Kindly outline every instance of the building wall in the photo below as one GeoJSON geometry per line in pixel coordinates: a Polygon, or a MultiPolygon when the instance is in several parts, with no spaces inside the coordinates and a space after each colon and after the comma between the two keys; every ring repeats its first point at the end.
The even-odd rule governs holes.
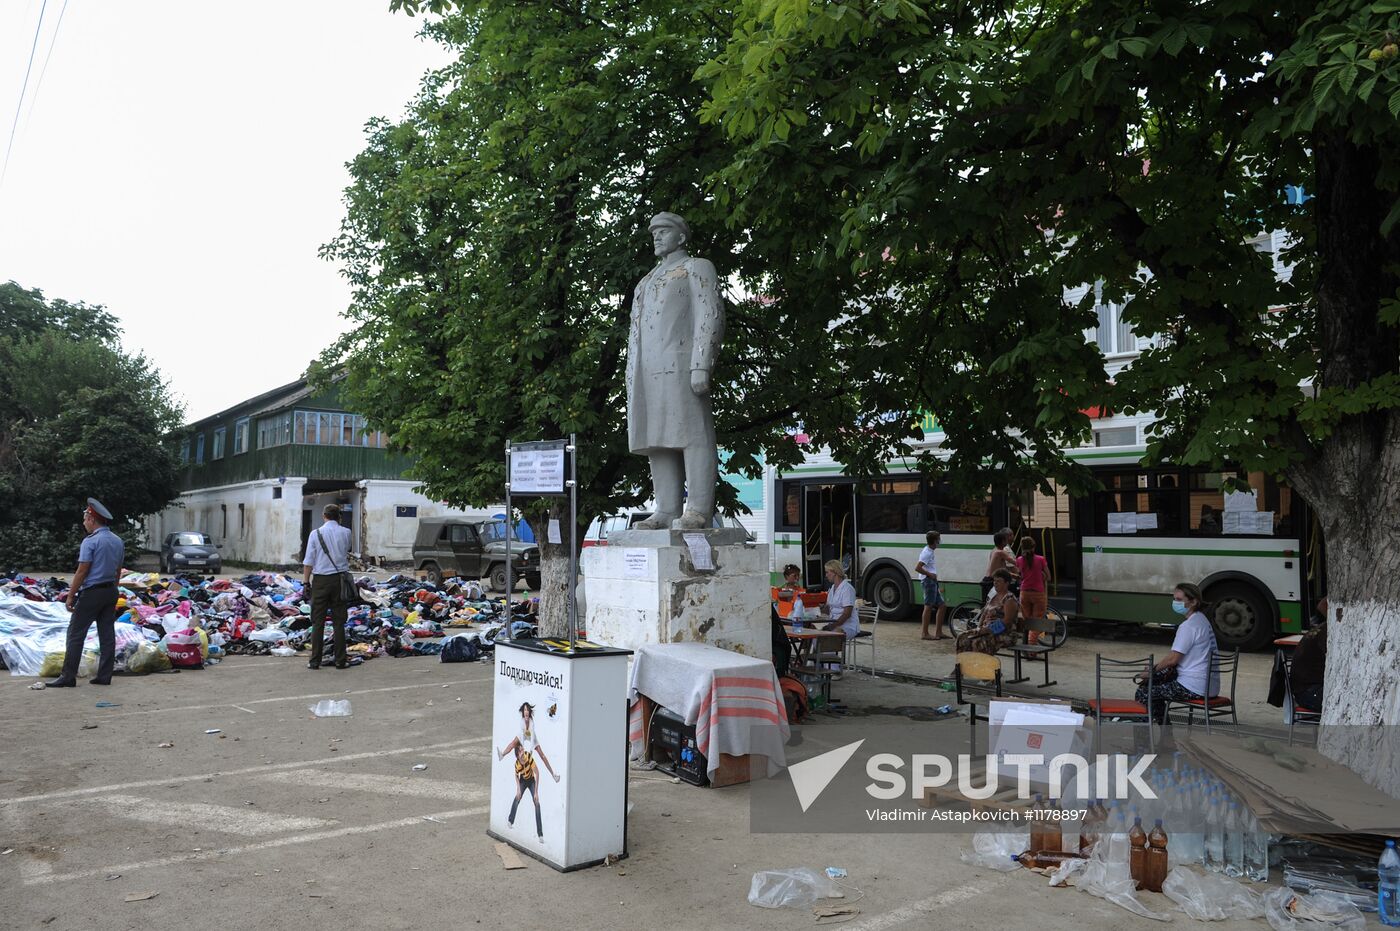
{"type": "Polygon", "coordinates": [[[296,477],[279,484],[275,479],[186,491],[172,506],[148,519],[147,548],[157,552],[166,534],[184,530],[197,530],[207,534],[221,547],[223,561],[262,566],[281,566],[296,563],[300,546],[303,478],[296,477]]]}
{"type": "Polygon", "coordinates": [[[504,511],[504,505],[497,505],[483,509],[462,510],[431,499],[417,492],[416,482],[373,479],[357,483],[361,493],[360,521],[355,528],[358,544],[364,554],[384,561],[405,562],[410,561],[419,519],[440,516],[464,516],[476,520],[484,520],[504,511]],[[406,512],[400,517],[401,507],[406,512]]]}

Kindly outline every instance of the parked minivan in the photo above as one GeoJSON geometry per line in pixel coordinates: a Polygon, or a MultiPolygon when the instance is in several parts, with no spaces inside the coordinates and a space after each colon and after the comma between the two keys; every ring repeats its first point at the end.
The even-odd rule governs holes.
{"type": "MultiPolygon", "coordinates": [[[[506,545],[506,526],[503,520],[476,521],[463,517],[436,517],[420,519],[412,555],[414,567],[436,585],[447,578],[456,577],[471,579],[488,578],[491,589],[503,592],[507,590],[506,545]]],[[[538,589],[541,581],[540,550],[536,544],[511,540],[512,583],[524,576],[530,589],[538,589]]]]}

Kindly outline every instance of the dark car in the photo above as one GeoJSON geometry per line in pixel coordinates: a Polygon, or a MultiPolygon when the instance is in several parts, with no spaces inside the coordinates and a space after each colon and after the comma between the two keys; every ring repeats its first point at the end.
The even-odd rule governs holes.
{"type": "Polygon", "coordinates": [[[168,534],[163,541],[160,553],[160,573],[165,574],[177,574],[185,572],[197,575],[212,575],[221,573],[222,560],[218,545],[214,544],[209,536],[199,532],[183,531],[168,534]]]}
{"type": "MultiPolygon", "coordinates": [[[[439,585],[444,578],[458,577],[469,579],[488,578],[491,589],[504,592],[508,586],[505,554],[506,532],[504,521],[472,521],[465,518],[441,517],[420,519],[413,551],[413,562],[416,569],[425,573],[429,581],[439,585]]],[[[530,589],[538,589],[540,584],[540,550],[536,544],[512,540],[511,547],[513,572],[512,581],[524,577],[530,589]]]]}

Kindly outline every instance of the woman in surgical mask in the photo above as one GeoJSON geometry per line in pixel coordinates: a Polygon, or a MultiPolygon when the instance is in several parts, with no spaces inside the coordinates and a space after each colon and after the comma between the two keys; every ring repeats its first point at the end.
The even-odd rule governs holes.
{"type": "Polygon", "coordinates": [[[1219,687],[1218,675],[1212,668],[1211,658],[1218,650],[1214,628],[1207,615],[1210,606],[1205,604],[1199,587],[1189,583],[1180,583],[1173,592],[1172,611],[1183,619],[1179,625],[1170,651],[1165,658],[1155,664],[1150,692],[1146,680],[1146,673],[1138,677],[1140,684],[1136,696],[1138,704],[1149,705],[1153,719],[1159,723],[1165,721],[1168,705],[1173,702],[1197,701],[1218,695],[1219,687]]]}

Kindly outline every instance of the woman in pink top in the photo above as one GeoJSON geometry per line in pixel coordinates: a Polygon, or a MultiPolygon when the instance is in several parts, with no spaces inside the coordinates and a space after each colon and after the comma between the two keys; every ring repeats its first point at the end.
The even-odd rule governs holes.
{"type": "MultiPolygon", "coordinates": [[[[1045,618],[1047,613],[1047,598],[1046,577],[1048,573],[1048,566],[1044,557],[1036,554],[1036,545],[1033,538],[1027,536],[1022,542],[1020,548],[1021,554],[1015,562],[1021,578],[1020,589],[1020,603],[1022,615],[1028,618],[1045,618]]],[[[1029,631],[1028,642],[1036,643],[1038,639],[1038,631],[1029,631]]]]}

